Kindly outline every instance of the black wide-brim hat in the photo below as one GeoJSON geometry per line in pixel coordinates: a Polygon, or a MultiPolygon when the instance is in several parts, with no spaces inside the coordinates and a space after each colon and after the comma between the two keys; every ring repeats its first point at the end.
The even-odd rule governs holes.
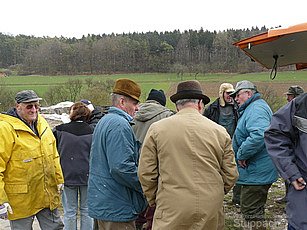
{"type": "Polygon", "coordinates": [[[209,97],[208,97],[205,95],[204,95],[199,82],[195,80],[190,80],[192,81],[188,81],[180,82],[177,87],[177,92],[173,95],[170,98],[173,103],[177,103],[175,102],[182,99],[201,99],[205,105],[209,103],[210,101],[209,97]]]}

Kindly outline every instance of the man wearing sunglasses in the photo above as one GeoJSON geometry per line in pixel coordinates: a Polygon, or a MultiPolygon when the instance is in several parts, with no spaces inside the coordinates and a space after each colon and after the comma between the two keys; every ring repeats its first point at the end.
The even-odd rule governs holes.
{"type": "Polygon", "coordinates": [[[28,230],[32,229],[34,217],[38,219],[41,229],[63,229],[63,225],[57,208],[60,204],[60,189],[64,182],[54,136],[47,122],[39,113],[39,101],[41,100],[33,90],[24,90],[17,93],[15,98],[16,106],[4,114],[0,114],[0,218],[4,219],[9,218],[11,230],[28,230]]]}

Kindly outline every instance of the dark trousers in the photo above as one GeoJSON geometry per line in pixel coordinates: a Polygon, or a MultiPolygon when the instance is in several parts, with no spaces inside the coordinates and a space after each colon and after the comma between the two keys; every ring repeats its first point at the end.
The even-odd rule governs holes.
{"type": "Polygon", "coordinates": [[[155,210],[155,205],[154,207],[150,207],[148,206],[144,212],[140,213],[136,221],[136,226],[137,230],[145,229],[146,230],[151,230],[152,228],[154,214],[155,210]],[[146,222],[146,228],[143,228],[143,226],[146,222]]]}
{"type": "Polygon", "coordinates": [[[33,222],[35,217],[36,217],[39,223],[40,227],[40,229],[45,230],[61,230],[65,227],[61,219],[58,209],[56,209],[52,211],[48,208],[45,208],[40,211],[36,214],[32,216],[25,218],[14,220],[10,220],[10,224],[11,230],[32,230],[33,228],[33,222]]]}
{"type": "Polygon", "coordinates": [[[288,225],[287,230],[296,230],[294,227],[289,224],[288,225]]]}
{"type": "Polygon", "coordinates": [[[265,219],[264,216],[265,205],[267,200],[268,191],[271,186],[271,184],[267,184],[269,185],[242,185],[241,190],[241,211],[245,220],[248,221],[262,221],[265,219]]]}
{"type": "Polygon", "coordinates": [[[94,219],[93,228],[93,230],[99,230],[98,224],[98,220],[96,219],[94,219]]]}
{"type": "Polygon", "coordinates": [[[240,204],[241,189],[241,185],[237,184],[235,184],[235,186],[233,188],[233,193],[232,202],[235,204],[240,204]]]}

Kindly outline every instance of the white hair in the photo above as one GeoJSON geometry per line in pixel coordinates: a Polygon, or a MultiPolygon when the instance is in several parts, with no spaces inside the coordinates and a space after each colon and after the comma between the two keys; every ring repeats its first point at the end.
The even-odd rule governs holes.
{"type": "Polygon", "coordinates": [[[179,110],[185,107],[186,104],[191,104],[189,103],[197,104],[198,104],[198,103],[200,99],[179,99],[181,100],[177,100],[175,104],[176,104],[176,106],[179,110]]]}

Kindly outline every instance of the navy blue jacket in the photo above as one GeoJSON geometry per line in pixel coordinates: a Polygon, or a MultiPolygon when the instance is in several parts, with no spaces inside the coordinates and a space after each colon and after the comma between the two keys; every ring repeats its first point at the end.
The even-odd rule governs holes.
{"type": "Polygon", "coordinates": [[[93,128],[89,127],[91,126],[85,122],[79,121],[71,121],[70,123],[62,124],[54,128],[53,132],[57,142],[57,147],[60,157],[60,161],[64,177],[64,185],[69,186],[82,186],[87,185],[89,173],[89,160],[90,150],[92,138],[93,128]]]}
{"type": "MultiPolygon", "coordinates": [[[[307,93],[305,93],[298,97],[297,97],[280,109],[273,115],[271,124],[269,128],[265,133],[266,146],[270,155],[272,158],[281,176],[285,179],[291,182],[301,177],[307,182],[307,93]]],[[[306,217],[307,207],[306,203],[307,197],[307,192],[306,188],[302,190],[295,190],[291,183],[289,189],[287,196],[287,205],[286,210],[289,223],[296,229],[307,229],[307,221],[306,217]]]]}

